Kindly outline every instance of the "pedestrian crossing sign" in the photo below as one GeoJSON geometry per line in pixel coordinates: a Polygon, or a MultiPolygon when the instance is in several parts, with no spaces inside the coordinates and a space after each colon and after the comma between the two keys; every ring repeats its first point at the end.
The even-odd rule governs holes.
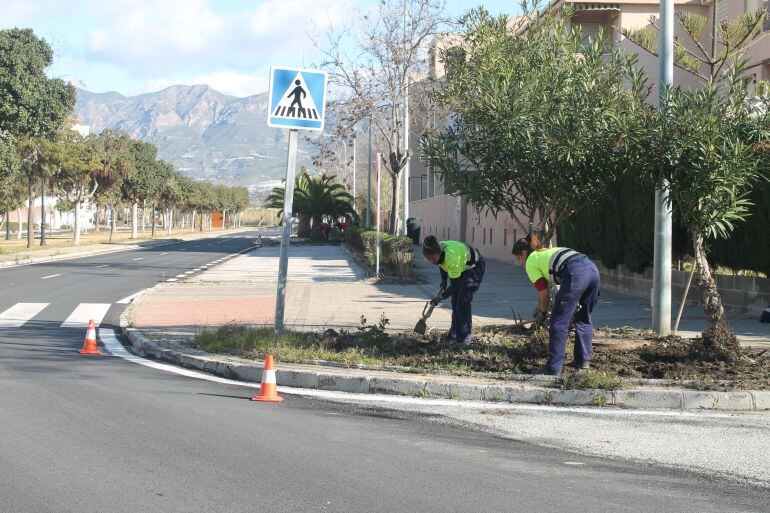
{"type": "Polygon", "coordinates": [[[324,71],[271,67],[268,106],[269,110],[267,118],[269,127],[300,129],[322,131],[324,124],[327,75],[324,71]]]}

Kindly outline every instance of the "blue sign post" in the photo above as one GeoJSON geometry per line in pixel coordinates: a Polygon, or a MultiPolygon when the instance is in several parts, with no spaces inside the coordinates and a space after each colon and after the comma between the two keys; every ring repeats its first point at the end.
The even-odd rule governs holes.
{"type": "Polygon", "coordinates": [[[280,255],[275,315],[275,333],[280,334],[283,327],[285,304],[285,294],[288,265],[288,252],[291,232],[297,145],[298,145],[298,129],[317,131],[322,131],[324,126],[327,76],[324,71],[271,67],[267,119],[268,127],[289,129],[287,168],[285,187],[283,225],[280,255]]]}

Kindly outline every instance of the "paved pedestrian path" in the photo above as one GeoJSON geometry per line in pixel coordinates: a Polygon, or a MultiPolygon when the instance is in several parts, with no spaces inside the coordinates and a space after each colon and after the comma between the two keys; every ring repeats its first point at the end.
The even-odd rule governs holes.
{"type": "MultiPolygon", "coordinates": [[[[422,284],[379,284],[365,279],[365,271],[338,246],[297,245],[292,248],[289,268],[285,323],[294,328],[354,328],[360,325],[362,315],[370,325],[385,315],[393,332],[411,329],[419,318],[425,303],[438,290],[439,274],[437,269],[418,257],[416,261],[417,269],[429,282],[422,284]]],[[[160,285],[132,306],[131,319],[134,326],[192,333],[201,326],[237,322],[253,324],[273,324],[274,316],[278,258],[278,247],[266,247],[237,257],[186,280],[160,285]]],[[[483,283],[473,302],[474,325],[502,324],[512,322],[514,310],[518,317],[529,318],[535,304],[535,292],[520,266],[489,261],[483,283]]],[[[594,326],[647,328],[651,326],[651,308],[645,299],[603,290],[594,315],[594,326]]],[[[731,324],[745,344],[770,348],[770,325],[760,324],[754,316],[730,314],[731,324]]],[[[696,305],[687,305],[681,324],[682,333],[689,336],[703,330],[706,325],[705,317],[696,305]]],[[[428,328],[448,330],[451,320],[450,304],[447,300],[429,319],[428,328]]]]}

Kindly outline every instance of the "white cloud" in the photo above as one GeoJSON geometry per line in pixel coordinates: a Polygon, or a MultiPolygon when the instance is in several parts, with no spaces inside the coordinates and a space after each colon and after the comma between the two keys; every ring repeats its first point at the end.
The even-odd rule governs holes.
{"type": "Polygon", "coordinates": [[[226,71],[211,74],[198,76],[188,80],[171,80],[163,78],[151,80],[135,93],[140,93],[157,91],[176,84],[190,85],[205,84],[220,92],[234,96],[243,97],[262,93],[266,91],[268,87],[268,77],[251,74],[242,74],[226,71]]]}
{"type": "Polygon", "coordinates": [[[187,74],[206,75],[228,69],[242,73],[289,60],[297,64],[314,52],[306,35],[311,26],[324,28],[351,15],[350,0],[265,0],[246,13],[217,13],[203,0],[125,0],[114,3],[104,2],[93,11],[99,18],[97,25],[89,31],[87,52],[90,58],[126,67],[136,76],[142,78],[187,74]]]}

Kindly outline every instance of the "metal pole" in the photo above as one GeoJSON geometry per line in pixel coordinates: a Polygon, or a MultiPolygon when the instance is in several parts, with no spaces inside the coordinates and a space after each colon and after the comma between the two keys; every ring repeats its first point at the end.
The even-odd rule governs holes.
{"type": "MultiPolygon", "coordinates": [[[[407,0],[404,0],[403,7],[404,41],[404,48],[405,78],[403,95],[404,117],[404,150],[408,155],[409,147],[409,101],[408,97],[409,93],[409,81],[407,55],[407,0]]],[[[410,170],[410,162],[407,157],[403,171],[404,179],[403,208],[403,225],[402,230],[405,237],[407,234],[407,222],[409,215],[409,192],[410,170]]]]}
{"type": "Polygon", "coordinates": [[[295,180],[297,146],[298,142],[298,130],[294,129],[289,129],[289,136],[286,181],[285,187],[283,225],[279,263],[277,294],[275,316],[275,334],[279,336],[283,328],[285,304],[285,294],[288,265],[288,255],[292,225],[294,184],[295,180]]]}
{"type": "Polygon", "coordinates": [[[370,113],[369,126],[368,158],[367,190],[367,198],[366,219],[365,224],[366,228],[370,228],[371,220],[371,184],[372,162],[372,127],[373,117],[370,113]]]}
{"type": "Polygon", "coordinates": [[[377,152],[376,157],[377,185],[377,202],[376,225],[376,257],[375,276],[379,276],[380,264],[380,237],[381,197],[380,191],[381,181],[381,154],[377,152]]]}
{"type": "MultiPolygon", "coordinates": [[[[653,327],[659,336],[667,336],[671,330],[671,265],[672,243],[672,215],[668,201],[668,184],[664,182],[655,192],[655,229],[653,283],[653,327]]],[[[664,108],[666,91],[673,84],[673,42],[674,32],[673,27],[674,9],[673,0],[662,0],[660,4],[661,33],[659,55],[659,108],[664,108]]]]}

